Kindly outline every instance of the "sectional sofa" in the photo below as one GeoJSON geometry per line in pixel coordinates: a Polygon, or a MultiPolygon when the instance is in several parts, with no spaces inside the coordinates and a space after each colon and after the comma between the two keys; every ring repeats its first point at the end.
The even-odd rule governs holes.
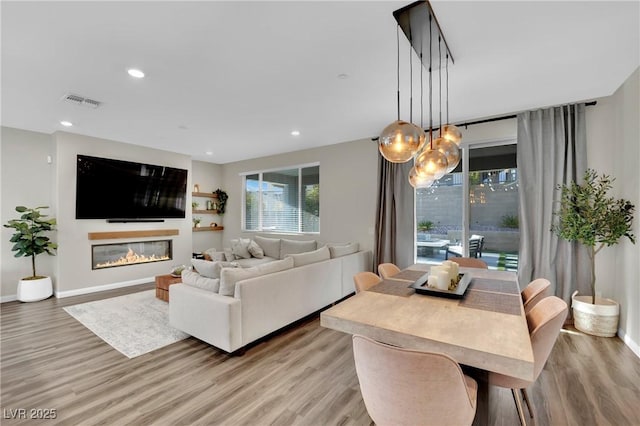
{"type": "MultiPolygon", "coordinates": [[[[213,271],[219,271],[219,278],[202,276],[199,272],[183,271],[183,283],[170,286],[170,323],[174,327],[227,352],[235,352],[252,342],[334,303],[354,292],[353,275],[359,272],[371,269],[371,252],[358,250],[357,244],[329,245],[313,250],[316,245],[315,241],[304,246],[298,241],[254,237],[264,252],[264,256],[253,262],[242,262],[243,258],[235,260],[251,267],[243,268],[228,259],[210,262],[213,271]]],[[[204,269],[205,265],[195,261],[196,268],[204,269]]]]}

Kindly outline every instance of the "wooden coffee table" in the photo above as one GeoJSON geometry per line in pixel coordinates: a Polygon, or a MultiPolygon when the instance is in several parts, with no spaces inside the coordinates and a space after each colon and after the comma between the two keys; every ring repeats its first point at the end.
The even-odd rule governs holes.
{"type": "Polygon", "coordinates": [[[164,275],[159,275],[155,277],[156,289],[156,297],[164,301],[169,302],[169,286],[173,284],[182,283],[180,275],[177,277],[170,274],[166,274],[164,275]]]}

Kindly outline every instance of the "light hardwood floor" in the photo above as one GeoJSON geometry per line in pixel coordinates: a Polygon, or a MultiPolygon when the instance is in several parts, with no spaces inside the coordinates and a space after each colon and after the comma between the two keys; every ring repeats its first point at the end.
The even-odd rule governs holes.
{"type": "MultiPolygon", "coordinates": [[[[165,425],[183,424],[242,425],[367,425],[372,424],[361,397],[353,362],[350,336],[321,327],[317,317],[304,321],[248,349],[242,357],[231,357],[193,337],[131,360],[120,354],[61,309],[66,306],[153,288],[149,285],[63,299],[54,299],[28,304],[13,302],[1,304],[0,376],[2,424],[53,424],[78,425],[106,424],[165,425]],[[57,409],[57,419],[52,421],[10,420],[10,411],[20,408],[57,409]]],[[[529,391],[535,405],[537,425],[640,425],[640,360],[617,338],[597,338],[566,330],[561,334],[548,363],[537,382],[529,391]]],[[[509,390],[491,388],[490,424],[495,425],[519,425],[515,407],[509,390]]]]}

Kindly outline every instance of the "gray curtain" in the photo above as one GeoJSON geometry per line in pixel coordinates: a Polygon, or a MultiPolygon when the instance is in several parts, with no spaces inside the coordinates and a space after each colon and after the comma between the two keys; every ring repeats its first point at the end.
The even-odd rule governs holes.
{"type": "Polygon", "coordinates": [[[376,218],[375,235],[374,271],[377,271],[377,266],[382,263],[393,263],[402,269],[407,267],[414,263],[414,190],[408,181],[408,175],[414,161],[399,164],[388,161],[378,153],[379,160],[378,166],[378,198],[376,218]]]}
{"type": "Polygon", "coordinates": [[[520,250],[518,275],[521,289],[535,278],[548,278],[556,295],[569,302],[573,291],[588,292],[590,280],[589,258],[586,249],[577,243],[569,243],[559,238],[550,231],[554,219],[553,212],[558,209],[559,192],[556,186],[574,181],[580,182],[586,168],[586,139],[585,104],[579,104],[525,112],[517,115],[518,133],[517,165],[519,174],[520,222],[520,250]]]}

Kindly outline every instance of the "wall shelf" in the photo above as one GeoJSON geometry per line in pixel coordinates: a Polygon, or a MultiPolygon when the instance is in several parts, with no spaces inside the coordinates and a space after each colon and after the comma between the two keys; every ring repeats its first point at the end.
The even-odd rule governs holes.
{"type": "Polygon", "coordinates": [[[191,211],[194,214],[218,214],[218,210],[213,209],[211,210],[195,210],[195,209],[191,211]]]}
{"type": "Polygon", "coordinates": [[[210,227],[212,226],[208,226],[204,227],[197,227],[192,228],[192,231],[195,232],[214,231],[220,231],[224,229],[224,227],[222,226],[210,227]]]}
{"type": "Polygon", "coordinates": [[[217,194],[213,193],[196,192],[192,192],[192,197],[197,197],[214,198],[218,198],[217,194]]]}
{"type": "Polygon", "coordinates": [[[144,237],[166,236],[179,235],[179,229],[157,229],[155,230],[124,231],[98,232],[94,232],[88,233],[88,239],[91,240],[114,239],[122,239],[144,237]]]}

